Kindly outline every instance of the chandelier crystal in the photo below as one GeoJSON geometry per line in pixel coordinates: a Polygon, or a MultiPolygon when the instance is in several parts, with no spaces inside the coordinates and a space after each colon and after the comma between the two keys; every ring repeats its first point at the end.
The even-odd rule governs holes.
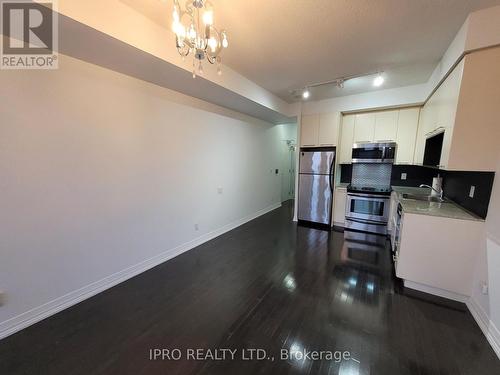
{"type": "Polygon", "coordinates": [[[176,48],[183,59],[191,53],[193,56],[193,78],[196,78],[196,62],[198,65],[198,74],[203,74],[203,69],[202,62],[205,58],[210,64],[217,64],[217,74],[222,75],[220,54],[223,49],[228,47],[228,40],[226,30],[217,30],[213,24],[214,22],[213,6],[208,0],[187,0],[183,11],[178,0],[173,0],[174,4],[172,29],[176,36],[176,48]]]}

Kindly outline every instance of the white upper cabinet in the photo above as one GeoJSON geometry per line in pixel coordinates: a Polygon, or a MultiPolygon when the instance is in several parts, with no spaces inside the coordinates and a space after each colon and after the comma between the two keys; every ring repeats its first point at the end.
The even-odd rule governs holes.
{"type": "Polygon", "coordinates": [[[413,162],[416,139],[420,112],[420,108],[413,108],[403,109],[399,111],[396,140],[397,145],[396,158],[396,164],[412,164],[413,162]]]}
{"type": "Polygon", "coordinates": [[[419,122],[419,118],[420,108],[415,107],[402,109],[358,114],[349,114],[343,116],[339,156],[340,164],[351,163],[352,143],[373,142],[397,142],[397,148],[395,163],[405,164],[409,164],[413,163],[415,144],[419,122]]]}
{"type": "Polygon", "coordinates": [[[354,143],[372,142],[374,140],[375,130],[375,113],[371,112],[372,113],[363,113],[355,115],[354,138],[354,143]]]}
{"type": "Polygon", "coordinates": [[[464,64],[463,59],[427,101],[422,110],[416,144],[414,163],[419,164],[423,163],[426,139],[440,132],[444,132],[444,137],[441,155],[440,167],[447,169],[448,165],[451,145],[457,109],[464,64]]]}
{"type": "Polygon", "coordinates": [[[312,115],[306,115],[302,116],[301,127],[301,136],[300,145],[306,147],[313,147],[318,145],[319,127],[319,114],[314,114],[312,115]]]}
{"type": "Polygon", "coordinates": [[[333,112],[335,113],[315,114],[302,116],[301,131],[301,138],[300,145],[304,147],[312,147],[337,146],[340,123],[340,112],[333,112]]]}
{"type": "Polygon", "coordinates": [[[398,128],[398,124],[399,110],[394,110],[392,111],[384,111],[375,113],[375,125],[374,138],[375,142],[397,141],[396,140],[398,128]]]}
{"type": "Polygon", "coordinates": [[[340,112],[333,113],[320,114],[319,123],[319,133],[318,142],[319,146],[337,146],[338,142],[339,129],[340,125],[340,112]]]}
{"type": "Polygon", "coordinates": [[[347,164],[351,163],[352,155],[352,150],[354,134],[355,120],[355,115],[344,115],[342,121],[341,134],[340,145],[340,149],[338,152],[338,159],[340,164],[347,164]]]}

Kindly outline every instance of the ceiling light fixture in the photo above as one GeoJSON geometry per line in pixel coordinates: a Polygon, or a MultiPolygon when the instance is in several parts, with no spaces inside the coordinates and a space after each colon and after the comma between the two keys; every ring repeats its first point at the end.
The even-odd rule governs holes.
{"type": "Polygon", "coordinates": [[[376,87],[380,87],[384,82],[384,77],[380,74],[378,74],[377,77],[376,76],[373,82],[373,85],[376,87]]]}
{"type": "Polygon", "coordinates": [[[191,53],[193,54],[193,78],[196,78],[196,61],[198,61],[198,73],[203,74],[202,60],[206,58],[209,63],[218,65],[217,74],[221,75],[221,59],[220,54],[223,49],[228,47],[228,41],[227,34],[225,30],[218,31],[213,24],[214,22],[213,5],[207,0],[188,0],[183,11],[178,0],[173,0],[174,5],[172,29],[176,36],[176,48],[183,59],[191,53]]]}
{"type": "Polygon", "coordinates": [[[327,85],[333,85],[342,90],[346,81],[358,78],[377,75],[373,81],[373,85],[377,87],[381,86],[384,82],[383,72],[376,72],[374,73],[370,73],[336,78],[332,80],[316,83],[310,84],[305,88],[301,90],[291,90],[290,93],[295,99],[299,99],[300,92],[302,92],[302,98],[306,99],[310,97],[310,93],[309,89],[312,88],[327,85]]]}

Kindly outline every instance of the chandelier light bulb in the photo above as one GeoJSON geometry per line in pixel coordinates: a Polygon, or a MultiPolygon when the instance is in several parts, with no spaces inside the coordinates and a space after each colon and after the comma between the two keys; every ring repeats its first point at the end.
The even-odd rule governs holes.
{"type": "Polygon", "coordinates": [[[384,82],[384,77],[380,74],[374,79],[373,84],[376,87],[380,87],[384,82]]]}
{"type": "Polygon", "coordinates": [[[180,20],[179,14],[176,7],[175,9],[174,7],[173,16],[174,23],[177,22],[181,21],[180,20]]]}
{"type": "Polygon", "coordinates": [[[203,21],[205,25],[209,26],[213,24],[213,12],[212,10],[208,10],[204,12],[203,17],[203,21]]]}
{"type": "Polygon", "coordinates": [[[217,46],[217,40],[213,37],[211,37],[208,42],[209,47],[210,46],[212,54],[213,53],[215,53],[217,46]]]}
{"type": "Polygon", "coordinates": [[[302,94],[303,99],[308,99],[310,97],[310,93],[308,89],[305,89],[302,94]]]}
{"type": "Polygon", "coordinates": [[[224,32],[222,42],[222,46],[223,48],[227,48],[228,46],[228,42],[226,34],[224,32]]]}

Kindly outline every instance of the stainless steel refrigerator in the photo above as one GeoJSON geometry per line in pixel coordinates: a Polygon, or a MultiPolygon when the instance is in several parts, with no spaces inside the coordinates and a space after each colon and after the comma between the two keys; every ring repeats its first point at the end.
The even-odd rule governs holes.
{"type": "Polygon", "coordinates": [[[319,224],[326,226],[331,226],[332,218],[332,208],[334,184],[335,148],[324,148],[316,150],[308,149],[301,149],[300,154],[299,174],[298,217],[299,221],[319,224]]]}

